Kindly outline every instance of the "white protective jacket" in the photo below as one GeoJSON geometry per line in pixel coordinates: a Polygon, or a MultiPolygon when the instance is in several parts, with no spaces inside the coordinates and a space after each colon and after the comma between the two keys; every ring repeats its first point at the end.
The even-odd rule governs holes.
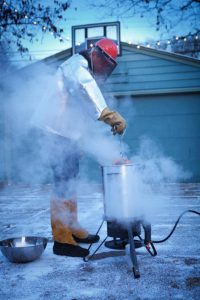
{"type": "Polygon", "coordinates": [[[34,115],[32,123],[38,127],[49,132],[63,136],[68,138],[77,139],[87,130],[87,126],[84,126],[92,119],[97,121],[102,112],[107,105],[103,96],[96,82],[90,73],[87,60],[82,55],[76,54],[60,65],[56,73],[56,86],[51,93],[47,92],[46,98],[41,102],[34,115]]]}

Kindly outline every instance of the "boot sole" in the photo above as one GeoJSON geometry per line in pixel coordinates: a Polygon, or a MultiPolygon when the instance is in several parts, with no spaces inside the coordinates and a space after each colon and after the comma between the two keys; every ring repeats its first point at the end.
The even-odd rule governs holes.
{"type": "Polygon", "coordinates": [[[82,248],[78,246],[68,245],[69,246],[64,245],[63,246],[57,247],[54,246],[53,249],[53,253],[57,255],[73,257],[85,257],[89,255],[89,250],[82,248]]]}
{"type": "Polygon", "coordinates": [[[77,237],[73,235],[74,240],[78,243],[83,243],[87,244],[96,243],[100,240],[100,237],[98,236],[94,238],[89,238],[91,237],[87,238],[83,238],[83,239],[77,237]]]}

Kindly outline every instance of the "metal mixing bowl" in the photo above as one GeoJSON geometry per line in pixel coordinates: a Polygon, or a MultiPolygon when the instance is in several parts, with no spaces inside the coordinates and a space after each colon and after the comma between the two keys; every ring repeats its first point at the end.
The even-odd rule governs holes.
{"type": "Polygon", "coordinates": [[[0,241],[0,248],[2,253],[9,261],[17,263],[23,263],[32,261],[40,257],[44,250],[45,250],[48,240],[47,238],[31,236],[26,236],[22,237],[12,238],[0,241]]]}

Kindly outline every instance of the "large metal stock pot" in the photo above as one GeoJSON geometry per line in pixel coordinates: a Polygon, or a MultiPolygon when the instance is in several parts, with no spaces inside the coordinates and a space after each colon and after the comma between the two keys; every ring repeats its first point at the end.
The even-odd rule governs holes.
{"type": "Polygon", "coordinates": [[[119,164],[121,165],[116,165],[102,166],[103,183],[104,193],[104,216],[105,220],[125,220],[129,219],[134,218],[133,188],[134,172],[135,166],[132,164],[119,164]]]}

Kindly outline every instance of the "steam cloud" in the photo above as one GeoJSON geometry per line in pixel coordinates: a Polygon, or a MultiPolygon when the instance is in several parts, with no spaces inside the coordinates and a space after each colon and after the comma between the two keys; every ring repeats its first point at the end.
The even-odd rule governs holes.
{"type": "MultiPolygon", "coordinates": [[[[14,180],[16,173],[22,182],[35,183],[48,182],[52,176],[48,166],[47,155],[49,149],[42,131],[36,131],[31,121],[37,106],[43,109],[42,103],[42,99],[53,98],[56,91],[56,84],[53,70],[45,66],[39,65],[27,73],[17,72],[14,71],[5,78],[0,83],[3,88],[1,94],[4,104],[6,123],[4,130],[4,139],[0,143],[7,145],[8,152],[12,153],[12,157],[6,158],[8,180],[14,180]],[[9,170],[10,158],[13,164],[9,170]]],[[[146,137],[141,140],[140,148],[137,154],[131,157],[129,161],[134,165],[134,171],[128,180],[127,191],[128,195],[126,203],[126,211],[130,211],[128,217],[136,217],[143,216],[148,219],[152,217],[158,209],[162,207],[163,184],[167,182],[174,182],[187,179],[190,175],[174,162],[172,158],[165,156],[158,148],[153,141],[146,137]]],[[[114,163],[121,155],[122,146],[125,152],[129,152],[129,147],[117,137],[111,135],[109,127],[101,122],[90,119],[79,111],[71,111],[70,116],[76,124],[81,124],[78,128],[80,132],[79,140],[79,144],[82,150],[94,158],[101,165],[109,165],[114,163]]],[[[121,212],[121,208],[116,205],[116,199],[110,199],[111,215],[116,218],[122,219],[121,212]]],[[[53,104],[48,107],[47,115],[53,113],[54,106],[53,104]]],[[[69,129],[73,134],[73,130],[69,129]]]]}
{"type": "Polygon", "coordinates": [[[116,179],[116,193],[112,187],[112,200],[107,202],[107,215],[108,219],[116,219],[120,222],[126,222],[133,219],[143,219],[150,222],[156,215],[163,211],[165,205],[165,201],[171,196],[171,192],[167,185],[169,183],[173,183],[186,180],[186,179],[190,178],[191,174],[183,170],[182,167],[175,163],[173,159],[164,155],[157,145],[152,140],[147,137],[142,137],[137,155],[132,156],[129,161],[132,165],[131,169],[125,166],[124,173],[125,183],[123,182],[123,171],[121,169],[122,177],[117,187],[117,176],[116,179]],[[125,187],[125,192],[120,191],[125,187]]]}
{"type": "MultiPolygon", "coordinates": [[[[5,162],[6,168],[5,172],[7,178],[10,183],[16,180],[27,183],[41,183],[51,181],[51,172],[48,166],[49,145],[45,137],[45,131],[35,126],[41,122],[39,113],[35,118],[35,112],[41,109],[41,116],[45,114],[47,118],[54,114],[56,102],[57,83],[55,79],[55,70],[41,64],[38,64],[32,68],[21,71],[9,67],[9,72],[1,79],[0,83],[2,87],[1,94],[3,105],[4,120],[3,137],[1,141],[3,150],[5,144],[7,149],[6,151],[7,155],[5,162]]],[[[120,155],[119,139],[113,136],[108,126],[99,121],[95,121],[91,118],[86,116],[80,109],[75,110],[71,109],[69,112],[69,118],[73,120],[75,127],[67,129],[73,139],[79,139],[79,145],[81,150],[91,156],[101,165],[113,163],[120,155]]],[[[65,130],[66,123],[65,120],[60,120],[60,125],[65,130]]]]}

